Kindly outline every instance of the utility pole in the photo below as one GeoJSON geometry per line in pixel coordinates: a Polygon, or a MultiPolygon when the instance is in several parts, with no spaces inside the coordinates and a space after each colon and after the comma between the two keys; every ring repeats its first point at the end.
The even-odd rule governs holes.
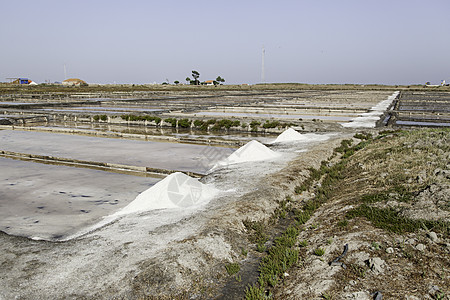
{"type": "Polygon", "coordinates": [[[262,83],[265,83],[265,49],[263,44],[262,49],[262,68],[261,77],[262,83]]]}

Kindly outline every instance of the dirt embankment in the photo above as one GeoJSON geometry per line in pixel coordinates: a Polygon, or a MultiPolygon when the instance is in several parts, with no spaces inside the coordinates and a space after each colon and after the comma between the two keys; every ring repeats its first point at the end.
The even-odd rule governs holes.
{"type": "MultiPolygon", "coordinates": [[[[331,191],[331,196],[304,226],[297,240],[301,257],[296,265],[286,273],[282,283],[272,292],[276,299],[374,299],[382,295],[384,299],[449,299],[450,273],[450,222],[450,151],[449,144],[450,130],[416,130],[392,133],[371,142],[367,147],[351,156],[346,163],[339,180],[331,191]],[[331,264],[333,260],[343,253],[346,244],[349,250],[337,263],[331,264]]],[[[308,191],[314,193],[314,188],[308,191]]]]}

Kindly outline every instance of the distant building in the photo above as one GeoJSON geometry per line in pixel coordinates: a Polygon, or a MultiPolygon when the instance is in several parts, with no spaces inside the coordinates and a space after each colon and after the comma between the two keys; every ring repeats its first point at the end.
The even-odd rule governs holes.
{"type": "Polygon", "coordinates": [[[80,79],[76,78],[71,78],[63,81],[62,84],[64,86],[88,86],[88,84],[84,81],[80,79]]]}
{"type": "Polygon", "coordinates": [[[14,84],[22,84],[20,85],[26,84],[30,84],[32,81],[27,78],[7,78],[12,81],[9,83],[14,84]]]}
{"type": "Polygon", "coordinates": [[[203,84],[206,85],[215,85],[215,84],[214,80],[206,80],[208,81],[204,81],[203,84]]]}

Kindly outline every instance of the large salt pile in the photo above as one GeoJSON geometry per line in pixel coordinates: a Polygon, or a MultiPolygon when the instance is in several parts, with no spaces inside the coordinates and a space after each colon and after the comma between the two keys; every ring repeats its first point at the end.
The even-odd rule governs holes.
{"type": "Polygon", "coordinates": [[[291,128],[289,128],[279,135],[272,143],[281,143],[290,142],[301,141],[305,142],[322,141],[326,140],[330,137],[327,136],[308,133],[310,134],[302,134],[291,128]]]}
{"type": "Polygon", "coordinates": [[[232,164],[248,162],[257,161],[267,160],[279,157],[281,155],[275,152],[259,142],[255,140],[252,140],[234,152],[228,157],[226,159],[219,162],[211,169],[214,169],[220,166],[224,166],[232,164]]]}
{"type": "Polygon", "coordinates": [[[373,107],[367,112],[362,114],[358,117],[354,118],[351,122],[347,123],[340,124],[344,127],[361,128],[372,128],[376,126],[376,123],[387,109],[397,97],[400,91],[397,91],[391,95],[385,100],[382,101],[373,107]]]}
{"type": "Polygon", "coordinates": [[[138,195],[135,200],[115,214],[113,216],[118,216],[128,214],[148,211],[157,209],[174,208],[183,208],[205,204],[211,200],[218,192],[218,190],[206,184],[202,184],[199,180],[179,172],[177,172],[168,176],[150,188],[138,195]]]}

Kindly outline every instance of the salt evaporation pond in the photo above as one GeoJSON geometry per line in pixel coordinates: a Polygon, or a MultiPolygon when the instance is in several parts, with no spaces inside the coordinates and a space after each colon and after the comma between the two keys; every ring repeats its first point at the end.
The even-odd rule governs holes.
{"type": "Polygon", "coordinates": [[[279,119],[315,119],[331,121],[350,121],[353,117],[340,116],[336,116],[330,115],[329,116],[323,115],[314,115],[284,114],[278,114],[256,113],[250,113],[228,112],[230,113],[224,112],[213,112],[209,111],[207,112],[200,112],[193,114],[196,116],[220,116],[237,117],[260,118],[266,118],[268,119],[272,118],[279,119]]]}
{"type": "Polygon", "coordinates": [[[409,121],[397,120],[396,123],[396,125],[413,126],[420,126],[439,127],[450,127],[450,123],[439,122],[435,122],[409,121]]]}
{"type": "MultiPolygon", "coordinates": [[[[227,191],[221,190],[210,184],[203,184],[199,180],[178,172],[170,175],[163,179],[125,175],[89,169],[83,169],[0,158],[0,164],[3,171],[0,176],[0,230],[10,234],[26,236],[34,239],[65,240],[77,237],[131,214],[140,214],[163,210],[192,211],[204,206],[216,196],[227,191]]],[[[254,139],[217,163],[217,167],[223,167],[245,163],[256,163],[259,167],[263,161],[273,161],[286,156],[287,153],[276,152],[254,139]]],[[[278,137],[278,144],[313,138],[299,133],[292,129],[288,129],[278,137]]],[[[7,140],[8,135],[0,136],[0,141],[7,140]]],[[[30,147],[35,150],[36,145],[30,147]]]]}
{"type": "Polygon", "coordinates": [[[115,212],[128,204],[141,192],[156,184],[162,178],[142,177],[113,173],[89,169],[43,164],[10,159],[0,157],[0,164],[2,172],[0,172],[0,230],[10,234],[50,240],[63,238],[76,232],[81,228],[97,223],[104,216],[115,212]]]}
{"type": "Polygon", "coordinates": [[[230,155],[235,149],[202,145],[162,142],[130,140],[62,134],[13,130],[1,130],[0,135],[0,150],[30,154],[50,156],[97,162],[149,167],[153,168],[204,173],[212,167],[217,161],[230,155]]]}

